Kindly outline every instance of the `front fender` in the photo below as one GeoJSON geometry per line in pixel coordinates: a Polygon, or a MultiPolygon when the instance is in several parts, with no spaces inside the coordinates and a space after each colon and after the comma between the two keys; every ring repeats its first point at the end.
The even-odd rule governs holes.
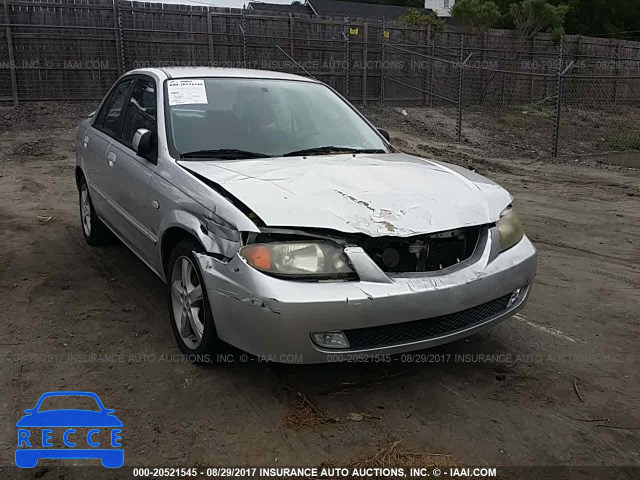
{"type": "MultiPolygon", "coordinates": [[[[198,240],[203,246],[207,252],[230,258],[236,254],[240,247],[240,237],[238,231],[237,240],[233,240],[229,238],[223,238],[208,230],[204,223],[204,217],[200,218],[194,214],[183,210],[172,210],[164,215],[160,225],[161,239],[161,250],[165,234],[170,229],[176,227],[186,231],[198,240]],[[207,232],[211,233],[210,236],[207,232]]],[[[225,235],[225,237],[232,237],[232,235],[225,235]]]]}

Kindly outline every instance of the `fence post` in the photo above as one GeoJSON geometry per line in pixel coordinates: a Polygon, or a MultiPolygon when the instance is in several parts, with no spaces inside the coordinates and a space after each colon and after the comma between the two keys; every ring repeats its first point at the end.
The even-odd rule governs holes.
{"type": "Polygon", "coordinates": [[[559,136],[561,117],[562,95],[562,82],[563,78],[562,74],[563,70],[562,68],[563,54],[563,41],[564,37],[561,37],[558,46],[558,67],[556,81],[556,101],[555,122],[553,140],[553,145],[552,156],[557,158],[558,152],[559,136]]]}
{"type": "Polygon", "coordinates": [[[293,28],[294,21],[292,13],[289,13],[289,42],[290,56],[295,59],[294,50],[294,26],[293,28]]]}
{"type": "Polygon", "coordinates": [[[345,97],[349,100],[350,86],[350,16],[346,16],[346,25],[345,48],[345,59],[346,63],[345,80],[345,97]]]}
{"type": "Polygon", "coordinates": [[[15,68],[15,60],[12,39],[12,32],[10,24],[10,20],[8,4],[8,0],[4,0],[4,10],[6,26],[6,34],[8,55],[13,102],[15,107],[19,105],[16,73],[15,68]]]}
{"type": "Polygon", "coordinates": [[[464,35],[460,33],[460,53],[458,66],[459,70],[458,81],[458,102],[457,123],[456,132],[458,141],[461,141],[462,129],[463,96],[463,84],[464,42],[464,35]]]}
{"type": "Polygon", "coordinates": [[[380,99],[382,103],[384,103],[385,97],[385,77],[384,73],[385,51],[386,38],[385,33],[385,19],[383,16],[382,20],[381,37],[381,53],[380,76],[380,99]]]}
{"type": "Polygon", "coordinates": [[[618,77],[620,73],[619,64],[620,66],[620,45],[621,44],[617,43],[615,49],[615,54],[614,71],[615,77],[614,81],[613,94],[614,105],[617,105],[618,97],[618,77]]]}
{"type": "MultiPolygon", "coordinates": [[[[431,34],[431,29],[432,27],[430,23],[427,27],[426,38],[424,35],[424,30],[422,30],[423,35],[424,53],[428,56],[428,51],[431,34]]],[[[427,104],[427,92],[426,94],[427,86],[427,80],[426,69],[424,69],[422,75],[422,89],[426,91],[423,94],[423,104],[427,104]]],[[[420,60],[421,69],[424,63],[424,60],[420,60]]]]}
{"type": "Polygon", "coordinates": [[[507,67],[506,65],[507,61],[507,55],[505,50],[503,53],[502,63],[502,67],[503,71],[501,75],[501,85],[500,89],[501,101],[501,106],[505,106],[505,91],[506,75],[505,71],[507,67]]]}
{"type": "Polygon", "coordinates": [[[433,107],[433,99],[434,77],[434,69],[435,65],[434,61],[435,53],[435,44],[433,40],[432,35],[431,26],[429,26],[429,36],[431,57],[429,60],[429,107],[433,107]]]}
{"type": "MultiPolygon", "coordinates": [[[[529,51],[529,58],[531,66],[530,72],[533,73],[534,58],[535,46],[535,36],[529,39],[528,49],[529,51]]],[[[531,105],[533,104],[534,86],[534,75],[529,75],[529,104],[531,105]]]]}
{"type": "Polygon", "coordinates": [[[247,24],[246,19],[246,10],[243,6],[242,13],[242,28],[241,26],[242,34],[242,42],[243,68],[247,68],[247,56],[246,33],[247,24]]]}
{"type": "Polygon", "coordinates": [[[117,65],[119,77],[124,73],[125,65],[124,47],[123,43],[122,20],[121,12],[119,6],[119,0],[113,0],[114,27],[114,31],[116,47],[117,65]]]}
{"type": "Polygon", "coordinates": [[[213,39],[213,28],[212,15],[211,11],[207,11],[207,22],[208,42],[209,58],[210,66],[213,67],[215,66],[214,37],[213,39]]]}
{"type": "Polygon", "coordinates": [[[368,52],[368,24],[366,21],[363,26],[363,58],[362,87],[362,98],[363,106],[366,107],[367,105],[367,86],[368,52]]]}

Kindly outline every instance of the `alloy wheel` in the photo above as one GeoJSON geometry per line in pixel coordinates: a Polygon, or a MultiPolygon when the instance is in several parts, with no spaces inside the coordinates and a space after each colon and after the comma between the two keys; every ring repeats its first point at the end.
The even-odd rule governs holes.
{"type": "Polygon", "coordinates": [[[80,203],[82,223],[85,235],[88,237],[91,235],[91,206],[89,196],[88,188],[86,184],[87,183],[83,183],[81,189],[80,203]]]}
{"type": "Polygon", "coordinates": [[[197,349],[202,342],[204,330],[204,317],[205,313],[203,291],[195,266],[190,258],[181,255],[174,263],[171,278],[171,300],[174,319],[181,339],[189,349],[197,349]]]}

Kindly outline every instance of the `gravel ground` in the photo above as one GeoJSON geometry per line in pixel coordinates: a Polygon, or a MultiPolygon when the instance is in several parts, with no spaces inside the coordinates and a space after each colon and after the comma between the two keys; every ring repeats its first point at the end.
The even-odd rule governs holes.
{"type": "MultiPolygon", "coordinates": [[[[460,145],[438,139],[422,119],[434,114],[414,109],[404,118],[391,109],[372,109],[366,112],[379,126],[389,129],[395,145],[404,150],[469,166],[510,189],[527,232],[539,249],[539,272],[530,303],[522,313],[488,332],[423,353],[422,361],[411,363],[286,366],[257,362],[200,367],[181,361],[171,333],[163,284],[121,244],[91,249],[81,237],[74,177],[73,126],[95,106],[86,104],[37,104],[0,109],[0,413],[0,463],[11,479],[16,436],[15,422],[46,390],[86,390],[96,392],[124,423],[125,465],[357,465],[411,458],[410,451],[424,459],[447,458],[445,463],[489,466],[640,465],[640,369],[638,308],[640,297],[640,182],[636,169],[598,168],[567,162],[550,163],[530,155],[493,156],[473,142],[460,145]]],[[[59,479],[52,467],[40,467],[36,474],[59,479]]],[[[129,478],[131,470],[112,473],[110,478],[129,478]]],[[[65,470],[64,478],[82,478],[77,470],[65,470]]],[[[96,461],[75,461],[79,464],[100,464],[96,461]]]]}

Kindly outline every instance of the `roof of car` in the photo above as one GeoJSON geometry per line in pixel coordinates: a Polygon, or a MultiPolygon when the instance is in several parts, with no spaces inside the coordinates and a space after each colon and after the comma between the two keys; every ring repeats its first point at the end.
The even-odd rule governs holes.
{"type": "MultiPolygon", "coordinates": [[[[171,67],[159,69],[170,78],[216,77],[247,78],[265,79],[292,80],[314,82],[318,81],[308,77],[280,72],[274,71],[250,69],[234,68],[200,67],[171,67]]],[[[127,73],[143,73],[146,69],[138,69],[127,73]]]]}

